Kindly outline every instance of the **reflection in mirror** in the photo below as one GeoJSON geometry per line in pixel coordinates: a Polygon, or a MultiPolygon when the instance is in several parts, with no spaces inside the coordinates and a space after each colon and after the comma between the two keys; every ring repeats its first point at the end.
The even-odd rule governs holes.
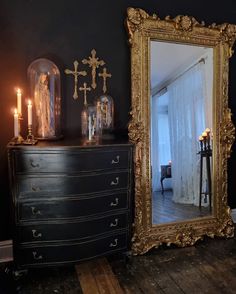
{"type": "Polygon", "coordinates": [[[209,215],[214,204],[212,197],[212,144],[213,136],[212,132],[213,70],[213,49],[203,47],[155,41],[153,40],[151,44],[151,125],[151,155],[152,177],[152,224],[157,224],[188,220],[209,215]]]}

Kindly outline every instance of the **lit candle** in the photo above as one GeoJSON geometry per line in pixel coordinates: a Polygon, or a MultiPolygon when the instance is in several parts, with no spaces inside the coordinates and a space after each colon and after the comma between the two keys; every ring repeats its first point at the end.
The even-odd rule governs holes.
{"type": "Polygon", "coordinates": [[[19,126],[18,122],[19,124],[18,120],[19,116],[16,108],[14,111],[14,137],[18,137],[19,135],[19,126]]]}
{"type": "Polygon", "coordinates": [[[19,88],[17,91],[17,106],[18,114],[22,115],[20,114],[22,114],[21,103],[21,94],[22,96],[21,91],[19,88]]]}
{"type": "Polygon", "coordinates": [[[32,125],[32,104],[31,100],[28,100],[28,124],[29,126],[32,125]]]}
{"type": "Polygon", "coordinates": [[[89,115],[88,122],[89,120],[88,126],[89,136],[89,140],[91,140],[92,136],[92,130],[91,119],[91,115],[89,115]]]}

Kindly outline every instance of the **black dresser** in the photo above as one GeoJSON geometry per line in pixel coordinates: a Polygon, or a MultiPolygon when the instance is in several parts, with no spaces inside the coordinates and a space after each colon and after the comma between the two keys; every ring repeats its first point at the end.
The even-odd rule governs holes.
{"type": "Polygon", "coordinates": [[[13,230],[14,258],[17,266],[23,268],[72,263],[100,256],[116,253],[128,252],[130,244],[131,224],[132,159],[132,144],[109,143],[93,146],[81,146],[77,141],[64,141],[48,143],[41,142],[35,146],[14,146],[8,145],[9,171],[13,204],[13,230]]]}

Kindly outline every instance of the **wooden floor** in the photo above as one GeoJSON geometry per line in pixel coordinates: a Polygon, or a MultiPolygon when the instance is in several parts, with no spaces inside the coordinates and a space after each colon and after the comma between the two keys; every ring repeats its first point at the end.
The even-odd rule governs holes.
{"type": "Polygon", "coordinates": [[[208,207],[203,207],[199,211],[199,207],[194,205],[188,204],[179,204],[172,201],[173,194],[171,190],[167,190],[169,191],[164,191],[164,194],[161,194],[161,192],[153,192],[153,215],[152,213],[153,219],[153,224],[157,224],[173,222],[196,218],[204,216],[210,215],[210,212],[208,207]]]}
{"type": "Polygon", "coordinates": [[[207,239],[191,247],[183,248],[162,248],[156,249],[145,255],[134,257],[127,263],[120,259],[109,258],[109,262],[104,259],[95,260],[90,262],[82,263],[74,267],[69,267],[35,270],[30,271],[25,278],[15,282],[18,287],[18,292],[13,292],[13,286],[14,282],[10,281],[8,285],[3,286],[7,281],[6,277],[0,276],[0,293],[9,294],[17,293],[24,294],[50,294],[54,293],[67,294],[119,294],[123,293],[142,294],[156,294],[160,293],[171,294],[200,294],[204,293],[217,294],[236,293],[236,238],[227,240],[219,239],[207,239]]]}

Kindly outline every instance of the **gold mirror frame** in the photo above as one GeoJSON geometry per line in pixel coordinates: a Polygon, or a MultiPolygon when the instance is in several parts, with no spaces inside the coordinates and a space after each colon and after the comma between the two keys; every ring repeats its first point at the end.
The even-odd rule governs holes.
{"type": "Polygon", "coordinates": [[[151,16],[141,9],[137,8],[127,8],[127,14],[126,25],[129,37],[129,43],[131,47],[131,85],[132,103],[131,120],[129,124],[129,138],[135,145],[134,163],[135,189],[135,208],[134,231],[132,250],[134,254],[142,254],[153,248],[165,243],[168,245],[175,244],[181,247],[192,245],[204,236],[232,237],[234,233],[234,228],[230,213],[230,209],[227,205],[227,160],[230,155],[230,150],[235,138],[235,129],[231,119],[231,112],[228,106],[228,85],[229,59],[233,53],[232,47],[236,37],[236,25],[225,23],[221,25],[213,24],[207,27],[203,22],[199,23],[194,17],[180,15],[172,19],[168,15],[163,21],[155,14],[151,16]],[[214,135],[213,150],[213,210],[211,216],[186,221],[157,225],[152,224],[151,170],[150,165],[150,105],[149,101],[150,93],[150,40],[159,40],[178,43],[190,44],[209,47],[213,48],[214,62],[213,117],[213,131],[214,135]]]}

